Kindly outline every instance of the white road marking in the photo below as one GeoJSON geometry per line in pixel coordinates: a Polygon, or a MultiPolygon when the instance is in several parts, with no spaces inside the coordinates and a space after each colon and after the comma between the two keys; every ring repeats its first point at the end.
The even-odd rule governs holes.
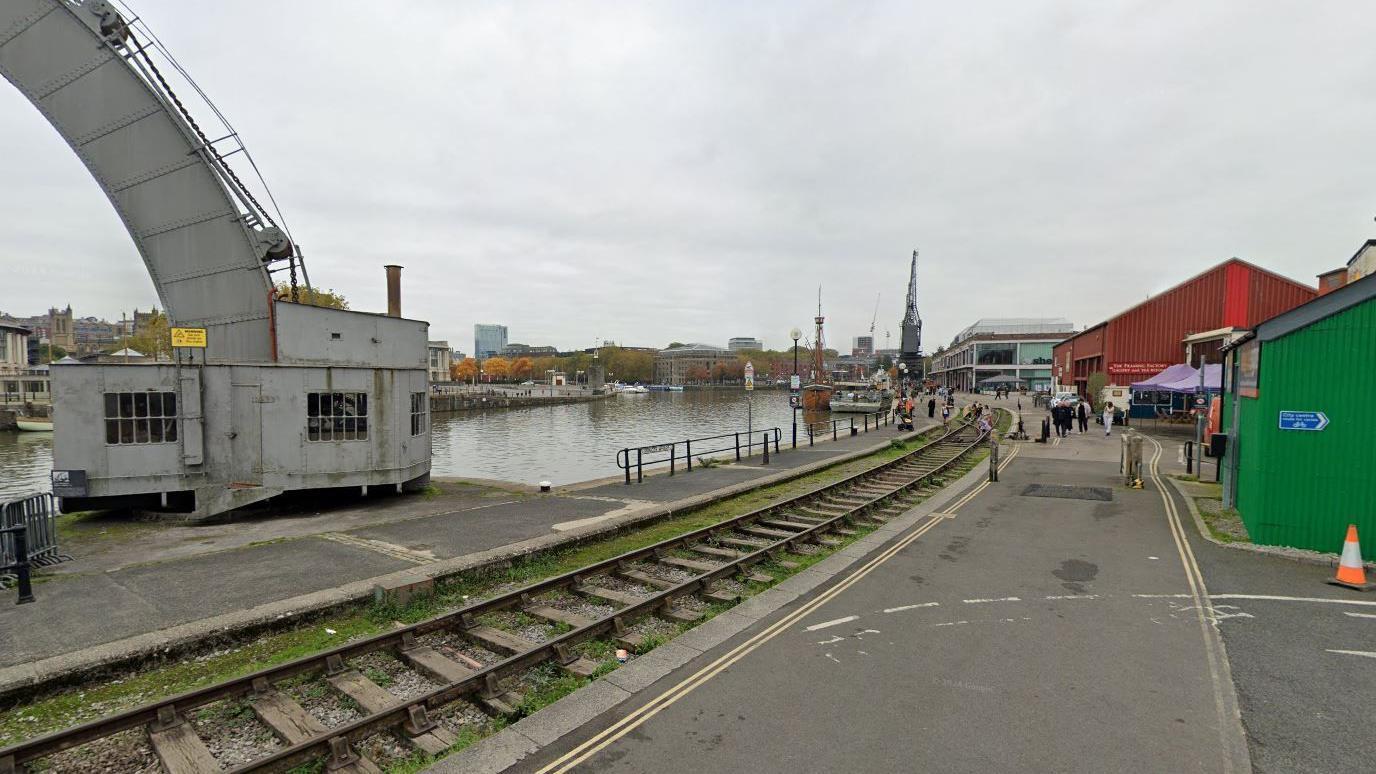
{"type": "Polygon", "coordinates": [[[1210,595],[1212,599],[1245,599],[1269,601],[1284,601],[1309,602],[1366,606],[1376,606],[1376,601],[1329,598],[1301,597],[1274,595],[1262,595],[1225,593],[1210,595]]]}
{"type": "Polygon", "coordinates": [[[1136,598],[1189,598],[1193,595],[1187,594],[1133,594],[1132,596],[1136,598]]]}
{"type": "Polygon", "coordinates": [[[1081,599],[1098,599],[1101,597],[1095,593],[1090,595],[1048,595],[1043,598],[1047,600],[1058,600],[1081,599]]]}
{"type": "Polygon", "coordinates": [[[819,641],[815,644],[821,645],[825,645],[832,644],[845,640],[846,638],[839,636],[832,636],[829,640],[823,641],[819,641]]]}
{"type": "Polygon", "coordinates": [[[859,619],[858,614],[831,620],[809,626],[805,630],[810,632],[853,621],[859,619]]]}
{"type": "Polygon", "coordinates": [[[952,626],[968,624],[970,622],[967,620],[959,620],[961,621],[946,622],[933,624],[933,626],[941,627],[942,626],[952,626]]]}
{"type": "Polygon", "coordinates": [[[882,612],[886,614],[904,611],[921,608],[934,607],[939,606],[940,602],[928,602],[926,603],[914,604],[884,609],[882,612]]]}
{"type": "Polygon", "coordinates": [[[1002,598],[984,598],[964,599],[963,602],[967,604],[975,604],[997,602],[1018,602],[1022,601],[1019,597],[1013,596],[1002,598]]]}
{"type": "Polygon", "coordinates": [[[1150,560],[1159,560],[1159,557],[1155,556],[1148,556],[1147,558],[1150,560]]]}
{"type": "Polygon", "coordinates": [[[826,653],[825,657],[839,664],[842,662],[830,653],[826,653]]]}
{"type": "Polygon", "coordinates": [[[1376,614],[1363,613],[1359,613],[1347,611],[1344,611],[1344,615],[1351,617],[1364,618],[1376,619],[1376,614]]]}
{"type": "Polygon", "coordinates": [[[1327,652],[1338,654],[1352,655],[1370,658],[1376,658],[1376,652],[1364,651],[1346,650],[1328,649],[1327,652]]]}

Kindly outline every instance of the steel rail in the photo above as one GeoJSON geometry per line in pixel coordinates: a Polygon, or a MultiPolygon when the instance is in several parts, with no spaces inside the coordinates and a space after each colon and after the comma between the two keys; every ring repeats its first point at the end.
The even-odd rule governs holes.
{"type": "Polygon", "coordinates": [[[659,554],[755,522],[779,510],[791,508],[925,458],[927,453],[960,441],[960,449],[931,470],[920,473],[900,485],[883,484],[889,490],[824,521],[738,557],[675,586],[658,591],[636,603],[626,605],[601,618],[546,641],[531,649],[478,669],[468,677],[369,716],[330,730],[327,734],[283,748],[269,756],[231,771],[258,771],[281,765],[292,765],[317,756],[337,738],[356,741],[380,729],[404,723],[412,706],[435,708],[476,692],[489,696],[495,693],[497,679],[544,661],[581,642],[620,630],[625,624],[707,588],[717,580],[740,573],[796,543],[811,541],[857,515],[947,469],[979,446],[988,434],[979,434],[969,443],[957,437],[974,426],[968,420],[936,439],[897,458],[785,500],[557,576],[551,577],[435,617],[213,685],[193,690],[0,749],[0,769],[10,762],[17,766],[112,734],[159,721],[159,713],[171,710],[179,714],[214,701],[253,694],[256,686],[270,685],[301,674],[329,671],[328,663],[336,657],[341,661],[389,648],[405,650],[415,637],[456,626],[462,631],[472,617],[525,604],[530,597],[581,584],[586,579],[659,554]]]}

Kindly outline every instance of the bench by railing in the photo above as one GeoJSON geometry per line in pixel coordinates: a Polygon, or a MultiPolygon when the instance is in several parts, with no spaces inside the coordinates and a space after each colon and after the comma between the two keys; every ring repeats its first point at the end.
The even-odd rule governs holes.
{"type": "Polygon", "coordinates": [[[631,469],[635,469],[637,482],[643,481],[643,467],[668,463],[670,475],[675,474],[679,462],[685,462],[688,470],[692,470],[694,454],[702,457],[734,451],[735,461],[742,460],[742,450],[748,458],[756,445],[762,445],[764,454],[764,463],[768,464],[770,442],[778,454],[781,435],[780,427],[760,428],[753,432],[738,432],[622,449],[617,452],[617,466],[624,470],[625,484],[631,484],[631,469]]]}

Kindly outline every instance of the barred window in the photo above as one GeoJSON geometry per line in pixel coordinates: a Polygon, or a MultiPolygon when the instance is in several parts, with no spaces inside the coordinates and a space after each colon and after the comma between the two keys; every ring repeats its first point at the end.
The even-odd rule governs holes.
{"type": "Polygon", "coordinates": [[[423,392],[411,393],[410,408],[410,427],[412,436],[418,436],[428,431],[428,401],[427,394],[423,392]]]}
{"type": "Polygon", "coordinates": [[[356,392],[313,392],[307,394],[307,441],[351,441],[368,439],[368,397],[366,393],[356,392]]]}
{"type": "Polygon", "coordinates": [[[106,443],[112,445],[170,443],[177,442],[177,397],[175,392],[104,392],[104,408],[106,443]]]}

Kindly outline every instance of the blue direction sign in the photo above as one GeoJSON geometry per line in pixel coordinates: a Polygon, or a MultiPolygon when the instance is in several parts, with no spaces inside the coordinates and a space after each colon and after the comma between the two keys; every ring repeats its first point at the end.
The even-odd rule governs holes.
{"type": "Polygon", "coordinates": [[[1285,430],[1322,431],[1329,423],[1329,418],[1321,411],[1300,411],[1280,410],[1279,415],[1279,428],[1285,430]]]}

